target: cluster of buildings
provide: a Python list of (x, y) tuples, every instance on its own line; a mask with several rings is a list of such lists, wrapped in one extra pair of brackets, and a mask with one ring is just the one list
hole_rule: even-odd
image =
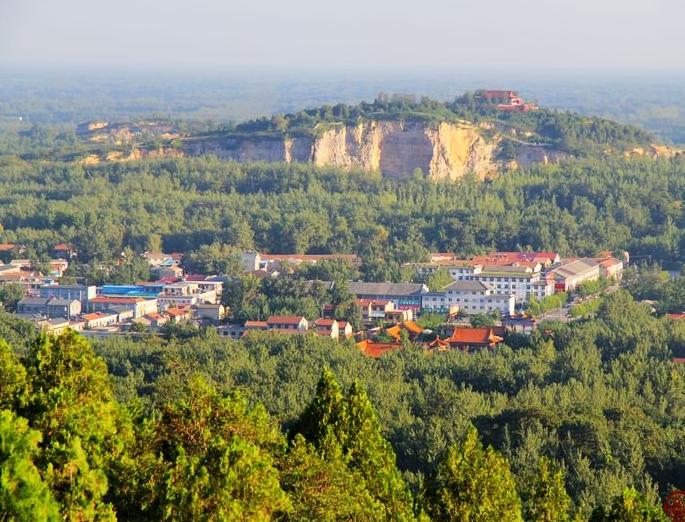
[(67, 328), (92, 334), (104, 334), (124, 332), (136, 329), (136, 324), (146, 328), (156, 329), (165, 325), (191, 319), (208, 324), (218, 324), (225, 318), (225, 308), (220, 302), (223, 289), (223, 278), (215, 276), (188, 276), (131, 285), (106, 285), (100, 287), (76, 284), (64, 285), (51, 283), (32, 288), (16, 305), (16, 315), (36, 323), (42, 329), (52, 333), (58, 333)]
[(497, 311), (503, 316), (512, 316), (516, 309), (529, 301), (533, 297), (539, 300), (558, 292), (574, 291), (581, 283), (597, 280), (601, 277), (621, 281), (624, 262), (607, 253), (592, 257), (561, 259), (557, 252), (494, 252), (468, 259), (460, 259), (449, 253), (432, 254), (430, 262), (409, 265), (424, 277), (439, 270), (445, 270), (454, 281), (439, 291), (416, 291), (413, 297), (421, 301), (421, 310), (453, 315), (460, 311), (465, 314), (490, 313)]
[(41, 273), (34, 268), (30, 260), (12, 257), (25, 253), (25, 247), (17, 244), (1, 243), (0, 248), (0, 271), (0, 284), (18, 284), (25, 296), (16, 305), (16, 315), (33, 322), (42, 329), (51, 333), (58, 333), (69, 328), (89, 334), (103, 334), (125, 332), (142, 327), (153, 330), (167, 325), (190, 319), (204, 324), (219, 324), (224, 320), (226, 313), (224, 306), (220, 304), (224, 281), (222, 276), (185, 275), (181, 266), (182, 254), (144, 253), (143, 257), (148, 261), (153, 281), (127, 285), (105, 285), (100, 287), (78, 284), (59, 284), (60, 280), (77, 254), (76, 249), (67, 243), (60, 243), (51, 248), (51, 254), (58, 257), (48, 263), (49, 273)]
[[(153, 281), (122, 285), (89, 286), (76, 284), (59, 284), (59, 280), (76, 253), (69, 244), (55, 245), (54, 254), (60, 256), (49, 263), (50, 274), (44, 275), (34, 271), (29, 261), (19, 258), (0, 263), (0, 283), (19, 283), (24, 293), (16, 308), (16, 315), (34, 321), (41, 329), (57, 333), (68, 327), (94, 335), (158, 329), (165, 325), (191, 320), (198, 323), (215, 325), (222, 336), (238, 338), (253, 330), (297, 335), (311, 333), (337, 339), (353, 336), (352, 324), (335, 317), (334, 306), (324, 305), (319, 318), (312, 322), (301, 316), (272, 316), (263, 321), (248, 321), (243, 325), (224, 324), (227, 311), (221, 303), (225, 276), (184, 275), (181, 254), (145, 253)], [(583, 283), (604, 277), (620, 281), (624, 263), (607, 252), (594, 257), (562, 259), (556, 252), (492, 252), (464, 260), (449, 253), (433, 253), (428, 262), (409, 264), (424, 281), (438, 270), (448, 273), (452, 281), (443, 288), (430, 290), (426, 284), (352, 281), (348, 283), (349, 290), (356, 298), (364, 330), (371, 331), (380, 324), (393, 325), (386, 333), (393, 339), (385, 348), (366, 338), (363, 348), (373, 354), (396, 348), (401, 330), (414, 337), (422, 331), (413, 320), (425, 311), (448, 316), (498, 313), (503, 317), (511, 317), (532, 298), (542, 299), (557, 292), (571, 291)], [(326, 260), (340, 259), (359, 265), (358, 256), (341, 254), (319, 255), (280, 255), (246, 252), (241, 256), (245, 271), (266, 277), (274, 277), (303, 263), (314, 264)], [(435, 339), (429, 349), (491, 347), (501, 336), (497, 331), (455, 330), (451, 336)], [(23, 253), (21, 245), (0, 244), (0, 255), (14, 255)], [(333, 288), (334, 282), (322, 282), (327, 289)]]

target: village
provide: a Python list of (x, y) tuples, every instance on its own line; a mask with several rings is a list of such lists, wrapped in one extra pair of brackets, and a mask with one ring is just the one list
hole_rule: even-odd
[[(22, 295), (12, 310), (14, 316), (31, 322), (42, 331), (55, 334), (71, 329), (90, 337), (125, 335), (159, 334), (171, 325), (185, 324), (213, 328), (222, 336), (236, 340), (255, 331), (265, 331), (280, 335), (318, 335), (340, 340), (349, 339), (366, 355), (377, 357), (389, 351), (401, 349), (405, 342), (411, 341), (433, 350), (457, 349), (467, 351), (491, 348), (504, 341), (505, 332), (531, 333), (539, 321), (530, 311), (533, 303), (544, 303), (554, 296), (569, 296), (581, 286), (604, 280), (601, 290), (616, 288), (621, 281), (624, 265), (630, 258), (624, 251), (620, 259), (607, 252), (592, 257), (562, 258), (556, 252), (495, 252), (463, 259), (449, 253), (433, 253), (426, 262), (404, 265), (423, 281), (437, 272), (448, 274), (451, 281), (438, 290), (429, 288), (426, 283), (404, 283), (348, 281), (348, 287), (360, 312), (360, 324), (355, 325), (336, 316), (333, 305), (324, 305), (318, 318), (311, 320), (299, 315), (272, 315), (263, 319), (236, 323), (231, 321), (231, 311), (222, 302), (228, 275), (220, 274), (185, 274), (182, 253), (142, 253), (150, 268), (150, 281), (135, 281), (122, 285), (60, 284), (60, 279), (78, 253), (68, 244), (54, 245), (47, 275), (34, 270), (29, 260), (18, 257), (0, 265), (0, 284), (20, 287)], [(243, 252), (241, 261), (244, 271), (260, 278), (275, 278), (299, 266), (331, 259), (358, 265), (359, 259), (353, 254), (283, 255)], [(22, 253), (22, 245), (0, 244), (0, 251), (6, 257)], [(557, 320), (568, 320), (567, 305), (559, 304)], [(335, 284), (331, 281), (318, 281), (329, 290)]]

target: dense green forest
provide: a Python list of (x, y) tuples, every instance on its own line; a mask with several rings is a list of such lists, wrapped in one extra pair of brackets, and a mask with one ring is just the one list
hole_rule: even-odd
[(355, 252), (363, 258), (362, 274), (370, 280), (402, 280), (401, 263), (422, 260), (428, 251), (450, 251), (465, 255), (492, 250), (557, 250), (563, 255), (582, 255), (604, 250), (628, 249), (632, 254), (678, 270), (685, 259), (685, 219), (682, 202), (685, 197), (685, 160), (682, 156), (671, 160), (632, 159), (576, 160), (554, 165), (537, 165), (485, 183), (468, 177), (456, 183), (433, 183), (418, 176), (403, 182), (383, 178), (378, 174), (294, 164), (240, 164), (209, 158), (171, 159), (86, 166), (5, 158), (0, 161), (0, 242), (18, 242), (28, 246), (27, 256), (42, 260), (55, 242), (70, 241), (78, 247), (82, 261), (110, 260), (128, 247), (135, 251), (156, 250), (192, 252), (219, 243), (222, 249), (247, 249), (283, 253)]
[(683, 366), (670, 362), (672, 355), (685, 355), (685, 324), (654, 318), (648, 309), (622, 291), (605, 298), (596, 318), (565, 326), (557, 325), (530, 337), (510, 336), (505, 347), (468, 355), (460, 352), (432, 353), (410, 346), (377, 360), (364, 357), (351, 345), (317, 337), (256, 334), (239, 341), (222, 340), (209, 330), (186, 338), (119, 338), (97, 341), (93, 349), (74, 333), (55, 338), (38, 337), (29, 327), (0, 313), (0, 335), (12, 345), (0, 343), (0, 468), (0, 510), (23, 519), (40, 512), (44, 519), (92, 519), (317, 520), (522, 520), (663, 521), (659, 497), (685, 485), (685, 375)]

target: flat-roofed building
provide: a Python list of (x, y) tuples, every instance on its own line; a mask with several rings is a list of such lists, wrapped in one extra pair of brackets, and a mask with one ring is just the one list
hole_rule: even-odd
[(422, 301), (422, 294), (428, 292), (428, 288), (425, 284), (417, 283), (378, 283), (353, 281), (348, 283), (349, 291), (359, 299), (368, 299), (380, 301), (385, 300), (392, 301), (395, 309), (412, 309), (416, 311), (420, 310)]
[(77, 285), (44, 285), (39, 288), (39, 296), (46, 298), (55, 298), (73, 300), (79, 300), (84, 311), (87, 307), (88, 301), (96, 296), (97, 290), (95, 286)]
[(585, 282), (599, 279), (600, 275), (600, 265), (595, 258), (581, 258), (565, 263), (551, 271), (555, 279), (555, 287), (557, 291), (573, 291), (579, 285)]
[(479, 281), (466, 280), (462, 281), (457, 280), (448, 285), (440, 292), (430, 292), (423, 295), (422, 307), (425, 311), (448, 314), (455, 306), (466, 314), (489, 313), (498, 311), (505, 316), (513, 315), (515, 307), (515, 298), (513, 294), (498, 293), (490, 284)]
[(113, 297), (100, 295), (95, 297), (89, 301), (88, 306), (90, 312), (104, 311), (116, 306), (126, 307), (132, 310), (134, 318), (150, 313), (154, 313), (158, 311), (158, 306), (157, 299), (147, 299), (140, 297)]

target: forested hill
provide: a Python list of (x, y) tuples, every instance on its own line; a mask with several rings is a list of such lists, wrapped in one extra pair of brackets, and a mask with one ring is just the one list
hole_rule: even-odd
[[(112, 161), (134, 160), (149, 156), (155, 157), (212, 155), (241, 162), (311, 163), (315, 165), (360, 169), (367, 172), (378, 171), (389, 177), (407, 178), (419, 171), (432, 180), (456, 180), (471, 172), (483, 179), (536, 163), (557, 162), (567, 158), (638, 155), (656, 157), (671, 157), (675, 152), (657, 144), (654, 137), (640, 128), (600, 118), (541, 109), (516, 97), (517, 106), (506, 99), (484, 99), (481, 93), (468, 93), (448, 102), (405, 96), (380, 96), (373, 101), (351, 105), (339, 104), (246, 121), (234, 126), (209, 127), (187, 122), (154, 119), (127, 123), (93, 122), (79, 126), (72, 142), (58, 152), (51, 151), (50, 158), (90, 164)], [(38, 158), (34, 149), (27, 157)]]

